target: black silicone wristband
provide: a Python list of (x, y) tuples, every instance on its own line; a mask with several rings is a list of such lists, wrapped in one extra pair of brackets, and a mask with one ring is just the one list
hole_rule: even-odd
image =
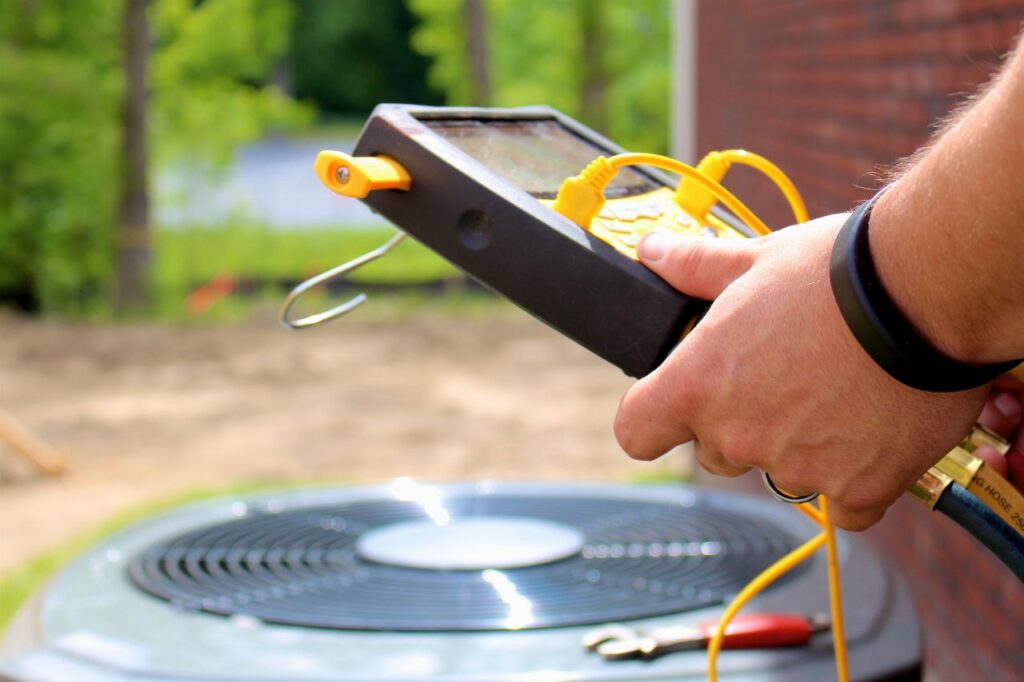
[(830, 259), (830, 277), (833, 293), (844, 320), (859, 343), (878, 365), (891, 376), (906, 385), (920, 390), (936, 392), (956, 392), (982, 386), (1019, 364), (1019, 360), (982, 366), (969, 365), (949, 357), (935, 349), (922, 337), (902, 313), (881, 284), (870, 251), (868, 239), (869, 217), (876, 197), (856, 209), (849, 217), (836, 238)]

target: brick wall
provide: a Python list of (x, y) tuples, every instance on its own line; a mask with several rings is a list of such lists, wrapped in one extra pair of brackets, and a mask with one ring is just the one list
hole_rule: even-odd
[[(804, 194), (812, 217), (846, 210), (878, 187), (873, 172), (912, 152), (926, 140), (934, 123), (990, 76), (1022, 27), (1024, 0), (704, 0), (698, 4), (698, 91), (697, 134), (699, 151), (741, 147), (764, 154), (787, 171)], [(868, 534), (875, 544), (902, 567), (914, 591), (924, 632), (926, 680), (1016, 680), (1024, 677), (1024, 587), (968, 535), (947, 520), (904, 499)], [(727, 183), (772, 225), (791, 223), (789, 212), (771, 185), (744, 168), (733, 169)], [(757, 480), (739, 484), (760, 488)]]
[[(766, 155), (787, 171), (805, 196), (812, 217), (840, 211), (869, 196), (877, 184), (873, 172), (916, 150), (928, 137), (931, 126), (995, 71), (1024, 21), (1024, 0), (702, 0), (698, 6), (698, 88), (697, 135), (699, 152), (740, 146)], [(729, 185), (772, 225), (789, 224), (791, 216), (771, 185), (746, 168), (735, 168), (729, 175)]]

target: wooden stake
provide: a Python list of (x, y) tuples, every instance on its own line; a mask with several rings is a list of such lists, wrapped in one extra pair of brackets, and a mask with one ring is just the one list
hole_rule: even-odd
[(29, 461), (42, 473), (49, 476), (56, 476), (67, 470), (69, 463), (69, 455), (55, 448), (35, 434), (25, 425), (4, 409), (0, 407), (0, 439), (7, 444), (17, 453)]

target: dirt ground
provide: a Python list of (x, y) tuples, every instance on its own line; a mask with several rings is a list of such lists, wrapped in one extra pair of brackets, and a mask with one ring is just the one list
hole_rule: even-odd
[(433, 306), (419, 312), (379, 305), (319, 330), (291, 334), (280, 328), (269, 312), (245, 324), (192, 325), (140, 324), (96, 325), (0, 317), (0, 404), (49, 441), (73, 454), (72, 470), (56, 480), (27, 475), (17, 457), (0, 446), (0, 573), (125, 509), (196, 487), (219, 487), (245, 482), (334, 481), (357, 483), (407, 476), (436, 480), (517, 479), (623, 480), (683, 466), (670, 458), (651, 465), (631, 461), (617, 448), (610, 427), (619, 397), (630, 383), (620, 372), (512, 307), (497, 303), (484, 309), (450, 310)]

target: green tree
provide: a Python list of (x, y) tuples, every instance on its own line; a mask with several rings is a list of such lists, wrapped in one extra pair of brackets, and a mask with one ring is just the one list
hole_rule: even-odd
[(582, 68), (581, 25), (581, 0), (553, 0), (546, 2), (531, 0), (490, 0), (487, 4), (491, 21), (491, 57), (493, 61), (494, 102), (495, 106), (515, 106), (537, 104), (546, 104), (578, 118), (581, 113)]
[(605, 58), (608, 83), (605, 95), (607, 106), (607, 132), (610, 138), (633, 150), (666, 153), (669, 145), (671, 78), (671, 26), (668, 0), (632, 0), (628, 2), (601, 0), (605, 5), (606, 41)]
[(379, 102), (403, 102), (427, 104), (441, 104), (440, 93), (429, 87), (426, 76), (429, 60), (411, 48), (408, 37), (416, 25), (416, 19), (404, 4), (395, 0), (351, 0), (328, 2), (320, 0), (298, 0), (287, 59), (295, 97), (313, 101), (322, 112), (366, 115)]
[(274, 68), (282, 61), (289, 45), (294, 9), (291, 0), (208, 0), (198, 3), (193, 0), (157, 0), (151, 14), (155, 38), (153, 60), (154, 130), (161, 161), (186, 154), (190, 159), (203, 158), (219, 163), (227, 162), (240, 144), (258, 139), (273, 131), (293, 130), (311, 120), (313, 111), (297, 103), (270, 79)]
[(430, 66), (427, 73), (429, 85), (444, 94), (445, 100), (449, 105), (467, 105), (472, 99), (472, 86), (466, 50), (467, 39), (462, 14), (463, 0), (407, 0), (408, 6), (419, 18), (419, 23), (412, 33), (410, 39), (413, 48), (430, 59)]
[(486, 11), (483, 0), (463, 0), (463, 23), (466, 40), (466, 57), (469, 63), (469, 69), (471, 92), (471, 103), (476, 106), (489, 106), (492, 99), (489, 50), (489, 36)]
[[(670, 65), (669, 61), (670, 33), (668, 0), (483, 0), (488, 22), (490, 71), (494, 106), (547, 104), (588, 123), (626, 147), (637, 150), (662, 152), (668, 148)], [(467, 36), (462, 18), (464, 0), (407, 0), (421, 22), (411, 41), (415, 48), (433, 59), (429, 74), (430, 82), (445, 93), (447, 104), (464, 106), (472, 101), (470, 65), (466, 47)]]
[(121, 311), (140, 307), (149, 298), (148, 275), (151, 260), (150, 201), (148, 163), (148, 145), (146, 132), (148, 59), (150, 50), (147, 11), (149, 0), (126, 0), (122, 34), (124, 91), (122, 97), (120, 128), (120, 162), (118, 223), (115, 260), (115, 306)]
[(119, 55), (120, 6), (103, 0), (81, 0), (77, 2), (0, 2), (0, 135), (0, 298), (15, 301), (31, 311), (41, 306), (79, 311), (93, 303), (103, 292), (109, 272), (116, 199), (118, 98), (121, 90)]
[[(125, 83), (120, 57), (124, 3), (105, 0), (10, 0), (0, 3), (0, 179), (0, 300), (13, 300), (30, 309), (82, 312), (110, 300), (121, 172), (118, 150), (121, 133), (119, 108)], [(152, 90), (148, 133), (162, 159), (183, 155), (224, 162), (240, 143), (260, 137), (270, 130), (297, 126), (311, 115), (269, 82), (269, 74), (287, 47), (293, 6), (287, 0), (155, 0), (148, 14), (154, 38), (150, 75)]]

